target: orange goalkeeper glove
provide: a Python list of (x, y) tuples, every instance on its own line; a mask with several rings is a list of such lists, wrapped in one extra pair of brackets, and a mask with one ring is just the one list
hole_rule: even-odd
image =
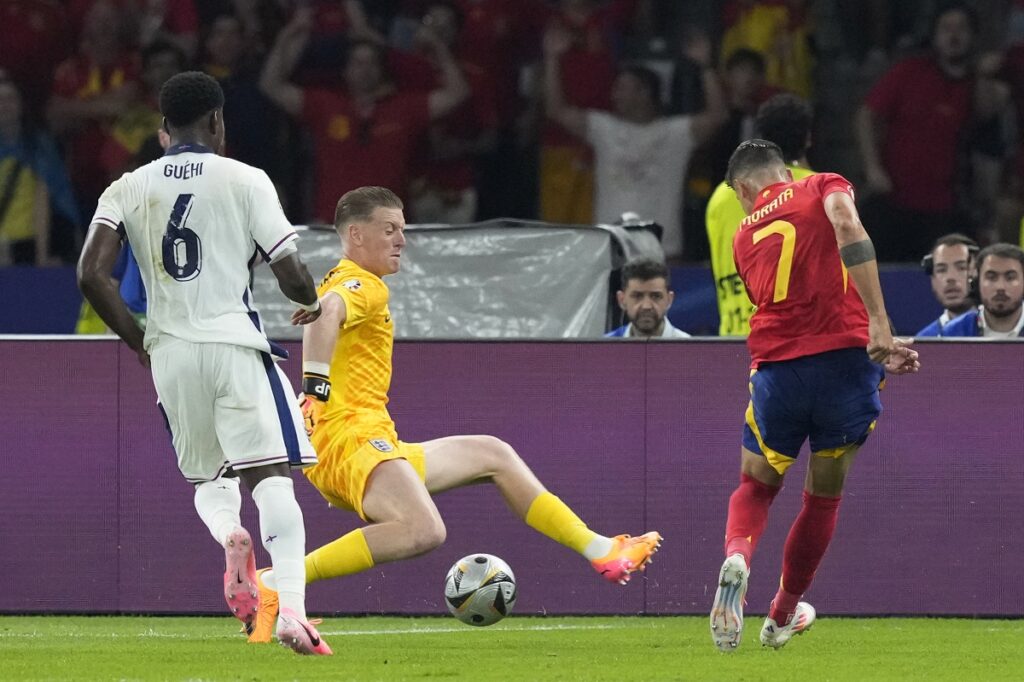
[(300, 407), (302, 412), (307, 435), (311, 436), (325, 409), (330, 396), (331, 388), (331, 383), (328, 377), (321, 374), (310, 372), (304, 372), (302, 384), (303, 392), (299, 394)]

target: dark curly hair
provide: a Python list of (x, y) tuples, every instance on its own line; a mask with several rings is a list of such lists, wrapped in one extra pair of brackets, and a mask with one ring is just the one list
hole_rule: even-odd
[(188, 127), (213, 110), (222, 108), (224, 104), (224, 95), (220, 85), (215, 79), (204, 73), (196, 71), (190, 71), (177, 74), (169, 79), (161, 88), (159, 98), (161, 112), (171, 126), (177, 128)]
[(767, 100), (759, 107), (755, 121), (755, 136), (775, 143), (781, 150), (786, 161), (791, 162), (801, 158), (805, 152), (813, 118), (811, 106), (806, 100), (791, 94), (778, 94)]
[(642, 282), (646, 282), (657, 278), (661, 278), (665, 279), (666, 285), (670, 287), (671, 283), (670, 276), (670, 271), (665, 263), (649, 258), (639, 258), (627, 263), (622, 267), (620, 276), (621, 286), (624, 290), (630, 281), (635, 280)]

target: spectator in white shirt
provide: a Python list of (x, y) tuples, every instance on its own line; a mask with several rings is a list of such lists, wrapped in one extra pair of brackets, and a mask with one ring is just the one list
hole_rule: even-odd
[(663, 248), (668, 258), (679, 258), (683, 250), (681, 209), (685, 175), (692, 149), (709, 139), (726, 118), (723, 96), (715, 73), (710, 67), (710, 51), (705, 42), (695, 42), (689, 57), (701, 65), (706, 107), (700, 114), (664, 117), (661, 112), (660, 83), (656, 74), (646, 67), (634, 64), (621, 68), (612, 86), (612, 112), (579, 109), (566, 104), (560, 79), (559, 58), (571, 45), (571, 37), (563, 29), (551, 28), (544, 36), (545, 67), (544, 72), (546, 114), (569, 131), (587, 140), (594, 150), (595, 180), (595, 218), (600, 223), (614, 223), (626, 212), (634, 212), (646, 219), (654, 219), (663, 229)]

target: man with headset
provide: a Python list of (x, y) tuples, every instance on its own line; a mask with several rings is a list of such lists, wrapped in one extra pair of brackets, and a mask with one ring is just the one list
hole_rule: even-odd
[(940, 335), (944, 337), (981, 337), (993, 339), (1007, 339), (1024, 337), (1024, 250), (1017, 246), (1006, 243), (997, 243), (982, 249), (977, 256), (978, 284), (978, 294), (981, 304), (945, 325)]
[(968, 236), (958, 233), (951, 233), (939, 238), (928, 255), (922, 259), (921, 266), (930, 279), (934, 295), (944, 309), (940, 317), (919, 331), (916, 337), (937, 337), (943, 335), (943, 328), (952, 320), (972, 309), (976, 305), (975, 278), (976, 261), (979, 250), (978, 244)]

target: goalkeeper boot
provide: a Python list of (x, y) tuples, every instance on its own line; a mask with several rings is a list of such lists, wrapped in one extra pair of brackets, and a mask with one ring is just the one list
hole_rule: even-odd
[(816, 612), (813, 606), (806, 602), (798, 602), (796, 609), (785, 624), (780, 625), (770, 617), (766, 618), (760, 634), (760, 639), (763, 645), (778, 649), (782, 648), (793, 636), (801, 634), (810, 629), (816, 619)]
[(590, 563), (600, 575), (609, 581), (624, 585), (630, 580), (632, 573), (644, 570), (647, 564), (651, 563), (653, 554), (658, 551), (663, 537), (657, 532), (652, 531), (637, 537), (632, 537), (628, 535), (619, 535), (612, 538), (613, 548), (606, 556), (594, 560)]
[(320, 636), (313, 624), (300, 618), (290, 609), (281, 609), (278, 621), (276, 632), (279, 643), (290, 648), (297, 653), (307, 655), (333, 655), (332, 650)]
[(253, 622), (259, 605), (259, 595), (252, 541), (248, 532), (243, 528), (238, 528), (228, 535), (225, 545), (226, 570), (224, 576), (224, 594), (227, 605), (232, 614), (247, 626)]
[(721, 567), (713, 607), (710, 614), (710, 626), (712, 639), (716, 647), (723, 652), (733, 652), (740, 643), (743, 626), (743, 607), (748, 584), (749, 572), (744, 557), (739, 554), (733, 554), (726, 559)]
[(264, 573), (271, 569), (265, 568), (257, 572), (256, 578), (259, 596), (259, 607), (254, 620), (246, 630), (249, 643), (269, 643), (274, 633), (278, 619), (279, 609), (278, 593), (265, 585), (262, 579)]

